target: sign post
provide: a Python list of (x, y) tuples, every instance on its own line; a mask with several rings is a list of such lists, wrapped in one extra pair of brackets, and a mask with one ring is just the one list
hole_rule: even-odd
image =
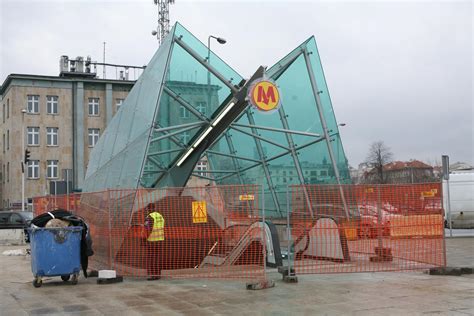
[(447, 210), (447, 214), (448, 222), (450, 233), (450, 237), (452, 237), (452, 225), (451, 214), (450, 195), (449, 174), (449, 156), (447, 155), (442, 155), (442, 163), (443, 179), (446, 180), (446, 184), (447, 204), (446, 202)]

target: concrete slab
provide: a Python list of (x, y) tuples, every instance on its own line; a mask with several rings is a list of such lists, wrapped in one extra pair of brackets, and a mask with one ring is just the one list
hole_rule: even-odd
[[(246, 291), (244, 282), (197, 280), (166, 280), (150, 281), (124, 278), (124, 282), (102, 286), (96, 284), (96, 278), (85, 278), (81, 276), (77, 285), (67, 285), (58, 278), (45, 278), (42, 288), (34, 288), (31, 283), (32, 279), (29, 256), (0, 256), (0, 265), (2, 269), (0, 276), (0, 298), (1, 314), (10, 315), (210, 315), (302, 315), (306, 314), (333, 315), (351, 314), (356, 315), (412, 315), (429, 314), (452, 315), (474, 315), (474, 275), (448, 276), (433, 276), (420, 272), (331, 274), (323, 275), (298, 275), (299, 284), (285, 284), (276, 269), (270, 270), (268, 277), (275, 280), (276, 287), (260, 291)], [(453, 266), (465, 266), (474, 264), (474, 238), (453, 238), (446, 241), (448, 252), (448, 265)], [(18, 246), (10, 247), (0, 246), (0, 253), (8, 249), (18, 249)]]

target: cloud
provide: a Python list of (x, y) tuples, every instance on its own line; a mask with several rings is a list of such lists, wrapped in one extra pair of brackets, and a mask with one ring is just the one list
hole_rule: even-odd
[[(412, 158), (436, 160), (442, 154), (450, 155), (452, 161), (460, 160), (474, 164), (472, 72), (472, 5), (471, 1), (447, 2), (358, 2), (230, 1), (177, 1), (171, 8), (171, 21), (178, 20), (205, 43), (209, 34), (221, 36), (227, 39), (227, 45), (212, 44), (212, 49), (243, 76), (250, 76), (260, 64), (270, 66), (310, 36), (315, 34), (338, 122), (348, 124), (340, 130), (345, 150), (352, 166), (364, 160), (371, 142), (380, 139), (393, 149), (395, 158), (403, 160)], [(103, 42), (106, 41), (106, 57), (108, 61), (123, 64), (143, 65), (147, 63), (157, 48), (157, 43), (150, 33), (156, 27), (157, 13), (152, 1), (25, 1), (2, 0), (1, 5), (1, 34), (0, 82), (10, 73), (57, 74), (59, 57), (64, 54), (74, 57), (90, 55), (96, 60), (102, 61)]]

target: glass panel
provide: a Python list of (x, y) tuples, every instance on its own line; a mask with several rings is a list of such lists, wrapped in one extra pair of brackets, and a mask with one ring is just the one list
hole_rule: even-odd
[[(301, 54), (296, 61), (276, 80), (278, 86), (281, 92), (282, 104), (290, 129), (303, 132), (319, 134), (323, 136), (322, 126), (317, 109), (316, 103), (312, 89), (310, 80), (304, 57)], [(311, 141), (313, 137), (294, 134), (292, 137), (295, 144), (299, 145)]]
[[(114, 117), (114, 118), (109, 124), (106, 129), (104, 133), (99, 140), (98, 146), (104, 146), (100, 157), (100, 161), (99, 165), (103, 165), (109, 161), (112, 157), (112, 153), (114, 148), (117, 137), (117, 132), (119, 128), (121, 122), (122, 116), (122, 112), (118, 112)], [(106, 146), (101, 145), (101, 139), (104, 138), (103, 142), (108, 145)], [(106, 135), (107, 139), (103, 137)]]
[[(230, 89), (221, 81), (209, 72), (205, 67), (178, 45), (176, 44), (173, 49), (173, 53), (170, 65), (169, 79), (166, 83), (166, 86), (184, 100), (191, 106), (197, 110), (199, 105), (206, 105), (205, 116), (209, 118), (218, 107), (231, 93)], [(177, 112), (177, 118), (185, 119), (181, 113)], [(190, 114), (189, 119), (195, 118), (194, 114)]]
[[(199, 112), (205, 117), (210, 119), (214, 113), (231, 95), (231, 90), (219, 79), (209, 72), (207, 68), (198, 61), (179, 45), (174, 43), (166, 83), (166, 91), (160, 98), (160, 104), (156, 122), (158, 128), (180, 127), (181, 132), (177, 129), (168, 130), (165, 134), (178, 133), (171, 138), (152, 141), (149, 146), (144, 172), (141, 184), (146, 187), (159, 185), (156, 181), (163, 170), (167, 169), (185, 151), (207, 126), (207, 124), (203, 125), (186, 127), (186, 125), (203, 122)], [(208, 49), (181, 26), (177, 23), (175, 34), (203, 59), (207, 57)], [(238, 79), (238, 83), (242, 79), (238, 74), (211, 52), (211, 63), (228, 81)], [(165, 135), (154, 130), (152, 140)], [(176, 100), (176, 96), (186, 104), (184, 105)], [(165, 151), (167, 153), (156, 154)], [(191, 111), (187, 106), (192, 107)], [(156, 175), (152, 175), (154, 171)]]
[(332, 142), (331, 142), (333, 149), (333, 151), (335, 156), (336, 164), (338, 167), (339, 174), (341, 182), (342, 183), (351, 183), (351, 179), (348, 165), (348, 161), (345, 155), (340, 136), (339, 134), (332, 137), (331, 136)]
[(123, 167), (123, 162), (125, 158), (125, 155), (121, 154), (116, 157), (110, 161), (109, 166), (107, 166), (108, 171), (107, 178), (105, 184), (106, 188), (111, 188), (111, 189), (120, 187), (120, 175), (121, 175), (120, 171)]
[[(83, 190), (87, 192), (88, 188), (105, 188), (105, 183), (100, 180), (109, 174), (108, 169), (112, 168), (110, 172), (113, 173), (112, 178), (117, 179), (116, 173), (124, 172), (114, 168), (122, 163), (112, 161), (116, 159), (122, 160), (123, 151), (129, 152), (129, 148), (136, 148), (132, 155), (137, 159), (134, 163), (127, 164), (126, 177), (120, 177), (125, 182), (111, 185), (124, 188), (136, 186), (144, 157), (149, 131), (152, 124), (159, 96), (160, 87), (165, 74), (166, 62), (171, 50), (172, 36), (169, 36), (160, 47), (124, 101), (118, 114), (114, 116), (108, 127), (91, 153), (90, 161)], [(99, 173), (94, 177), (90, 177), (97, 171)], [(137, 147), (136, 143), (141, 144), (142, 148)], [(94, 183), (87, 183), (94, 179)]]
[[(166, 37), (165, 41), (161, 44), (159, 49), (147, 66), (147, 67), (140, 78), (141, 82), (140, 90), (137, 99), (136, 108), (128, 109), (133, 111), (132, 115), (129, 116), (133, 123), (132, 127), (128, 136), (128, 144), (132, 141), (146, 129), (152, 128), (153, 118), (156, 112), (159, 101), (160, 92), (162, 83), (166, 81), (169, 74), (166, 70), (167, 61), (171, 53), (173, 45), (172, 40), (172, 35)], [(169, 34), (173, 34), (174, 29), (172, 29)]]
[[(148, 129), (145, 132), (138, 136), (136, 141), (130, 145), (119, 155), (124, 155), (124, 159), (120, 177), (119, 184), (121, 188), (135, 188), (138, 184), (138, 180), (140, 173), (142, 165), (143, 158), (145, 155), (145, 149), (148, 138)], [(117, 159), (118, 157), (113, 158)]]
[(335, 132), (338, 132), (338, 129), (336, 120), (332, 105), (328, 88), (326, 82), (318, 51), (314, 38), (311, 38), (307, 45), (308, 52), (313, 54), (309, 55), (311, 62), (317, 85), (318, 90), (322, 92), (319, 94), (323, 108), (323, 112), (325, 117), (328, 130)]
[[(142, 84), (142, 77), (135, 83), (135, 84), (131, 91), (127, 97), (124, 102), (126, 105), (121, 112), (120, 117), (124, 118), (119, 126), (118, 126), (115, 143), (113, 147), (113, 151), (112, 155), (115, 156), (125, 148), (129, 140), (128, 139), (130, 131), (132, 127), (134, 117), (134, 113), (136, 106), (138, 98), (138, 94), (140, 93), (140, 88)], [(119, 119), (114, 116), (112, 121)], [(147, 123), (142, 122), (144, 126)], [(150, 115), (154, 115), (151, 112)]]
[[(176, 22), (175, 30), (175, 34), (177, 37), (181, 37), (182, 40), (204, 59), (206, 59), (206, 61), (209, 56), (209, 61), (212, 67), (214, 68), (226, 78), (235, 85), (238, 85), (243, 78), (234, 70), (221, 59), (210, 50), (208, 49), (207, 45), (204, 44), (195, 37), (186, 29), (180, 24)], [(215, 45), (222, 45), (216, 42), (216, 40), (211, 38), (211, 48)], [(214, 79), (210, 79), (212, 84), (219, 84)]]

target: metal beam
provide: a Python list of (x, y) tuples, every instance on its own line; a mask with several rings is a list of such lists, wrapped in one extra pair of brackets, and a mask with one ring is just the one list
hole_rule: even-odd
[[(251, 128), (255, 143), (257, 147), (257, 151), (261, 159), (264, 172), (271, 195), (275, 205), (277, 211), (282, 215), (281, 209), (275, 192), (273, 183), (268, 166), (261, 142), (260, 141), (260, 137), (256, 128)], [(255, 125), (255, 121), (251, 110), (247, 110), (246, 112), (248, 120), (251, 125)]]
[(158, 132), (163, 132), (176, 129), (193, 126), (199, 126), (205, 124), (205, 122), (192, 122), (194, 123), (190, 123), (178, 125), (173, 126), (164, 128), (158, 127), (155, 128), (155, 131)]
[[(167, 133), (164, 135), (151, 139), (149, 143), (154, 142), (164, 139), (168, 138), (175, 135), (180, 134), (186, 131), (191, 130), (195, 128), (196, 128), (194, 124), (193, 126), (188, 127), (171, 133)], [(200, 122), (199, 126), (200, 125), (206, 124), (204, 122)]]
[(293, 62), (297, 60), (297, 58), (305, 51), (302, 49), (300, 49), (300, 51), (296, 53), (293, 57), (284, 63), (282, 64), (278, 63), (277, 65), (279, 65), (279, 68), (273, 71), (271, 71), (273, 67), (277, 66), (276, 65), (271, 68), (269, 72), (266, 73), (268, 77), (272, 78), (273, 80), (277, 80), (281, 75), (284, 71), (286, 71)]
[(174, 149), (162, 151), (151, 153), (148, 154), (148, 156), (153, 156), (165, 154), (176, 152), (182, 151), (184, 147), (178, 149)]
[(201, 171), (194, 171), (192, 172), (192, 176), (193, 176), (204, 179), (211, 181), (217, 181), (213, 178), (212, 178), (200, 175), (197, 173), (206, 173), (208, 172), (203, 170)]
[(207, 59), (202, 57), (178, 37), (175, 36), (173, 40), (187, 52), (202, 65), (210, 72), (215, 76), (223, 83), (233, 92), (231, 93), (237, 93), (239, 90), (223, 76), (213, 67), (207, 62)]
[[(312, 219), (314, 216), (311, 203), (307, 189), (305, 185), (306, 184), (304, 178), (299, 159), (297, 153), (295, 149), (295, 145), (291, 134), (285, 133), (290, 150), (293, 161), (296, 168), (297, 174), (300, 181), (301, 185), (303, 185), (303, 190), (308, 208), (310, 212)], [(278, 110), (283, 127), (288, 130), (289, 128), (289, 124), (282, 106)]]
[[(238, 171), (226, 170), (205, 170), (206, 173), (235, 173)], [(199, 170), (199, 172), (204, 172), (204, 170)], [(196, 169), (195, 171), (197, 172)]]
[[(227, 128), (227, 130), (224, 134), (226, 140), (231, 154), (235, 154), (236, 152), (233, 142), (229, 133)], [(232, 157), (233, 165), (234, 163), (234, 168), (235, 170), (239, 170), (240, 168), (239, 162), (237, 161), (235, 157)], [(242, 177), (240, 172), (237, 172), (240, 184), (244, 184)]]
[(230, 128), (231, 128), (242, 133), (258, 139), (264, 141), (273, 145), (281, 148), (287, 150), (289, 150), (289, 148), (287, 147), (272, 141), (259, 135), (256, 129), (255, 128), (255, 133), (248, 132), (239, 128), (231, 126)]
[[(248, 81), (239, 89), (227, 82), (226, 84), (232, 88), (233, 93), (222, 104), (219, 108), (217, 116), (211, 121), (212, 126), (201, 128), (197, 134), (198, 136), (194, 141), (193, 145), (188, 147), (182, 154), (177, 156), (171, 163), (166, 173), (160, 178), (153, 183), (152, 187), (163, 186), (184, 186), (188, 180), (194, 169), (196, 164), (200, 158), (214, 141), (222, 135), (228, 128), (231, 123), (235, 121), (236, 117), (246, 109), (248, 104), (246, 99), (250, 83), (259, 78), (263, 77), (264, 71), (264, 67), (260, 66)], [(179, 39), (175, 39), (177, 43), (181, 46), (190, 54), (195, 53), (184, 43)], [(211, 72), (215, 70), (202, 60), (198, 58), (200, 56), (193, 56)]]
[(330, 138), (328, 132), (327, 124), (323, 112), (323, 108), (321, 100), (319, 95), (320, 91), (318, 88), (308, 51), (305, 47), (304, 52), (304, 56), (307, 69), (309, 74), (311, 85), (316, 103), (317, 110), (319, 115), (322, 126), (323, 127), (324, 137), (326, 141), (331, 162), (333, 166), (335, 175), (338, 185), (340, 192), (341, 198), (343, 202), (346, 216), (349, 220), (349, 212), (345, 197), (344, 191), (341, 184), (339, 172), (338, 168), (330, 142)]
[(278, 132), (294, 134), (306, 136), (316, 137), (320, 137), (321, 135), (313, 133), (304, 132), (292, 130), (288, 129), (289, 130), (284, 129), (267, 127), (261, 126), (254, 126), (243, 124), (234, 123), (230, 125), (233, 126), (250, 128), (253, 128), (271, 131)]
[(165, 85), (164, 88), (165, 93), (166, 93), (180, 104), (183, 106), (197, 117), (203, 121), (207, 122), (211, 121), (209, 119), (184, 100), (181, 96), (170, 89)]
[(237, 155), (234, 155), (222, 153), (210, 150), (207, 150), (206, 153), (210, 154), (219, 155), (227, 157), (239, 159), (253, 162), (260, 163), (261, 163), (261, 161), (254, 159), (249, 158)]
[[(321, 139), (314, 140), (305, 144), (301, 146), (297, 146), (294, 148), (298, 151), (310, 146), (321, 141), (325, 140), (324, 137), (319, 138)], [(267, 158), (266, 161), (268, 163), (272, 161), (282, 157), (290, 153), (290, 149), (286, 150), (286, 151), (274, 156), (270, 158)], [(248, 170), (258, 166), (262, 164), (262, 162), (258, 162), (258, 163), (252, 165), (244, 168), (245, 169), (240, 169), (240, 172), (244, 172)], [(230, 176), (225, 176), (218, 179), (215, 181), (219, 181), (229, 177)]]

